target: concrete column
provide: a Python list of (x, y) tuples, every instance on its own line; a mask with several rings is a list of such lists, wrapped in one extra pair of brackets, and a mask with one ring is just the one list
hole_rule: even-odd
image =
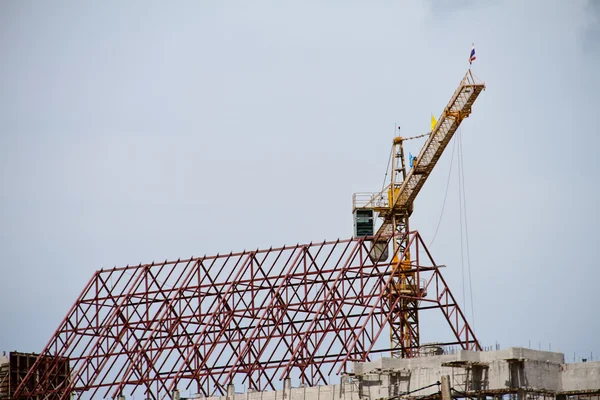
[(283, 396), (283, 400), (290, 400), (291, 398), (291, 378), (286, 378), (284, 379)]
[(441, 399), (444, 400), (452, 400), (450, 385), (450, 379), (449, 375), (443, 375), (441, 378)]
[(227, 400), (234, 400), (235, 396), (235, 387), (233, 383), (229, 383), (227, 387)]

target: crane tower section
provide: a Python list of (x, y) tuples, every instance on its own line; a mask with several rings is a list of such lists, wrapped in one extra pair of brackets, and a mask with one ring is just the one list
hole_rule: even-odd
[(407, 244), (409, 229), (409, 218), (412, 213), (414, 200), (419, 192), (463, 120), (470, 115), (472, 106), (479, 95), (485, 88), (485, 84), (477, 79), (469, 69), (429, 134), (418, 156), (411, 160), (408, 171), (405, 162), (403, 143), (407, 138), (397, 137), (393, 139), (393, 149), (391, 183), (380, 192), (374, 193), (356, 193), (353, 197), (353, 212), (355, 216), (355, 235), (360, 236), (370, 231), (366, 228), (370, 222), (373, 229), (369, 232), (374, 232), (374, 215), (381, 219), (381, 224), (372, 238), (372, 256), (374, 260), (386, 260), (388, 256), (388, 238), (395, 237), (392, 241), (394, 257), (392, 261), (393, 274), (396, 278), (396, 284), (389, 289), (387, 294), (390, 305), (395, 305), (392, 311), (394, 316), (391, 329), (392, 356), (400, 358), (417, 356), (420, 347), (418, 315), (418, 301), (426, 296), (424, 286), (414, 274), (414, 267)]

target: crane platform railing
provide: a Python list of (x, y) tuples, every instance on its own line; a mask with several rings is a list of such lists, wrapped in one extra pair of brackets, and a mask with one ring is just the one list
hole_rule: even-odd
[(376, 210), (380, 208), (388, 209), (390, 205), (388, 196), (384, 196), (381, 192), (360, 192), (353, 194), (353, 212), (357, 209), (372, 209)]

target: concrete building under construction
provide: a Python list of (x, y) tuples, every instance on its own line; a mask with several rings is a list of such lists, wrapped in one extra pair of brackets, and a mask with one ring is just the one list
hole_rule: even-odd
[[(440, 398), (575, 398), (600, 400), (600, 362), (566, 364), (562, 354), (518, 348), (484, 350), (442, 275), (445, 266), (437, 263), (418, 232), (408, 228), (414, 201), (462, 121), (470, 115), (474, 102), (485, 87), (469, 70), (438, 118), (432, 118), (431, 132), (411, 138), (396, 137), (392, 144), (390, 184), (379, 192), (353, 195), (354, 238), (183, 259), (100, 270), (94, 274), (39, 355), (12, 353), (0, 360), (0, 397), (13, 399), (128, 398), (160, 399), (205, 398), (213, 400), (281, 400)], [(436, 342), (427, 344), (421, 340), (420, 319), (436, 317), (447, 330), (436, 332)], [(405, 162), (403, 141), (416, 138), (427, 138), (419, 155)]]
[(508, 397), (512, 399), (583, 399), (600, 400), (600, 362), (587, 362), (564, 364), (564, 354), (520, 348), (510, 348), (497, 351), (475, 351), (461, 350), (454, 354), (402, 359), (384, 357), (372, 362), (353, 364), (352, 372), (343, 374), (338, 384), (324, 386), (292, 388), (288, 379), (281, 391), (236, 393), (233, 384), (225, 396), (212, 397), (207, 400), (272, 400), (283, 399), (298, 400), (313, 399), (332, 400), (336, 399), (353, 400), (367, 399), (371, 400), (404, 398), (411, 399), (442, 399), (444, 376), (448, 382), (449, 398), (501, 398)]

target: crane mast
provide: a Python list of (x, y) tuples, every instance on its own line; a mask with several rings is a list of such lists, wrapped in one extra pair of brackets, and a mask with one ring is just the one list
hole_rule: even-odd
[[(413, 202), (464, 118), (470, 115), (472, 106), (478, 96), (485, 88), (485, 84), (477, 79), (469, 69), (437, 121), (419, 154), (412, 162), (407, 172), (404, 155), (403, 142), (409, 138), (395, 137), (393, 143), (391, 183), (380, 192), (374, 193), (356, 193), (353, 197), (353, 212), (355, 216), (355, 236), (368, 236), (372, 244), (371, 258), (375, 261), (383, 261), (389, 258), (387, 242), (393, 236), (392, 274), (395, 278), (395, 284), (387, 294), (392, 316), (391, 339), (392, 356), (398, 358), (409, 358), (417, 355), (420, 347), (418, 312), (418, 300), (426, 295), (423, 282), (417, 282), (408, 246), (409, 218), (413, 210)], [(374, 235), (374, 213), (383, 221)]]

